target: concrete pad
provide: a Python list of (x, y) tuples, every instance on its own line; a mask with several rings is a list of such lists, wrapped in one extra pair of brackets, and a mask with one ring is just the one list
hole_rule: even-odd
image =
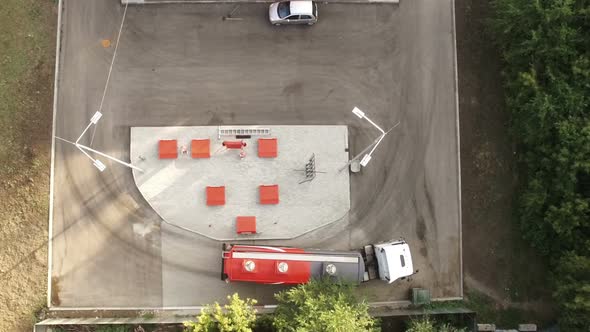
[[(269, 126), (272, 137), (278, 139), (278, 154), (276, 158), (261, 158), (257, 156), (258, 135), (244, 140), (246, 157), (241, 159), (239, 149), (228, 149), (222, 146), (222, 141), (235, 140), (235, 136), (218, 136), (218, 126), (199, 126), (195, 127), (131, 127), (130, 159), (145, 171), (133, 173), (138, 188), (148, 203), (167, 222), (190, 230), (216, 240), (249, 239), (290, 239), (342, 219), (350, 209), (350, 188), (348, 171), (339, 171), (348, 161), (348, 131), (346, 126)], [(158, 142), (162, 139), (176, 139), (180, 150), (191, 145), (192, 139), (211, 139), (211, 157), (202, 159), (190, 158), (190, 151), (173, 160), (157, 158)], [(236, 220), (237, 216), (256, 216), (258, 233), (238, 236), (236, 232)], [(279, 185), (279, 203), (267, 205), (259, 202), (259, 189), (260, 185)], [(206, 201), (206, 190), (207, 186), (225, 186), (225, 205), (207, 206)], [(305, 180), (304, 168), (311, 155), (315, 155), (317, 175), (312, 181), (300, 183)]]

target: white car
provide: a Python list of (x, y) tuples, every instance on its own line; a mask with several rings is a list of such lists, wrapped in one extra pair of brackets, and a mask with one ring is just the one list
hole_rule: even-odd
[(285, 1), (272, 3), (269, 8), (269, 17), (270, 21), (273, 25), (290, 24), (305, 24), (312, 25), (317, 22), (318, 15), (317, 10), (317, 5), (312, 1), (304, 1), (299, 0), (295, 1)]

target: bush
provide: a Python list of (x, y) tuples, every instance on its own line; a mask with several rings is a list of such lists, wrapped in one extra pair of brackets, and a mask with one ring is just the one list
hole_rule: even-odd
[(273, 325), (274, 319), (274, 315), (270, 314), (264, 314), (258, 316), (254, 324), (253, 330), (257, 332), (274, 332), (275, 330), (274, 326)]
[(222, 308), (216, 301), (214, 305), (206, 307), (197, 318), (196, 322), (189, 321), (184, 323), (188, 331), (193, 332), (253, 332), (252, 327), (256, 319), (256, 311), (252, 306), (258, 302), (252, 299), (248, 299), (244, 300), (240, 299), (237, 293), (231, 296), (227, 296), (229, 303)]
[(353, 295), (353, 285), (338, 282), (334, 282), (328, 279), (313, 280), (309, 283), (283, 291), (275, 295), (278, 305), (274, 317), (274, 326), (279, 331), (313, 332), (318, 331), (328, 332), (379, 331), (378, 325), (368, 312), (368, 306), (364, 301), (360, 301)]
[(424, 318), (414, 319), (410, 320), (406, 332), (465, 332), (465, 329), (461, 329), (454, 327), (447, 323), (438, 323), (434, 320), (428, 317), (422, 317)]
[(427, 318), (423, 319), (414, 319), (409, 322), (408, 327), (405, 332), (435, 332), (434, 322)]

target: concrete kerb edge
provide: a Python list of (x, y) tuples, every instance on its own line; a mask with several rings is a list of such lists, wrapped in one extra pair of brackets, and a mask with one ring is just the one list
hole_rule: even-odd
[[(204, 306), (197, 306), (193, 307), (177, 307), (170, 309), (166, 309), (165, 313), (159, 308), (142, 308), (140, 311), (139, 308), (130, 308), (120, 309), (128, 316), (103, 318), (94, 317), (97, 312), (93, 309), (82, 308), (82, 311), (93, 310), (92, 317), (64, 318), (49, 318), (35, 324), (35, 328), (44, 329), (59, 325), (74, 325), (78, 326), (89, 325), (114, 325), (137, 324), (181, 324), (188, 320), (192, 319), (200, 313)], [(258, 314), (266, 314), (273, 313), (276, 309), (277, 305), (261, 305), (259, 306), (254, 306)], [(140, 317), (129, 317), (129, 311), (151, 312), (156, 311), (160, 311), (153, 317), (148, 318)], [(81, 311), (79, 307), (71, 311)], [(67, 309), (63, 312), (70, 310), (71, 309)]]
[[(174, 307), (57, 307), (51, 310), (58, 311), (179, 311), (183, 310), (188, 311), (194, 311), (198, 313), (207, 306), (176, 306)], [(407, 306), (411, 304), (411, 301), (405, 300), (399, 300), (397, 301), (369, 302), (369, 306), (375, 308), (385, 306)], [(274, 310), (278, 305), (260, 305), (258, 306), (254, 306), (255, 309), (260, 310)], [(460, 299), (458, 298), (442, 298), (440, 299), (434, 299), (431, 301), (447, 301), (450, 299)]]
[(462, 233), (462, 195), (461, 190), (462, 186), (461, 181), (461, 169), (460, 146), (460, 123), (459, 100), (458, 73), (457, 51), (456, 30), (455, 0), (451, 0), (452, 23), (453, 49), (454, 73), (455, 97), (456, 119), (456, 129), (457, 151), (457, 161), (458, 169), (457, 167), (458, 179), (458, 201), (459, 231), (459, 238), (460, 278), (460, 292), (461, 300), (464, 296), (463, 278)]
[[(277, 0), (151, 0), (121, 0), (121, 5), (139, 5), (172, 4), (207, 4), (230, 3), (271, 3)], [(325, 4), (330, 3), (355, 4), (374, 4), (378, 3), (393, 4), (399, 4), (399, 0), (322, 0), (318, 1)]]
[(50, 173), (49, 207), (48, 234), (48, 258), (47, 307), (51, 308), (51, 287), (52, 265), (52, 249), (53, 227), (53, 212), (54, 180), (55, 158), (55, 144), (56, 122), (57, 105), (58, 95), (59, 72), (61, 49), (61, 39), (63, 0), (59, 0), (58, 5), (58, 9), (56, 43), (54, 87), (52, 125), (51, 150)]
[[(71, 311), (166, 311), (170, 312), (187, 311), (181, 316), (190, 316), (197, 315), (207, 306), (178, 306), (176, 307), (79, 307), (55, 308), (51, 310), (64, 312)], [(372, 308), (389, 307), (393, 306), (394, 307), (404, 308), (411, 305), (411, 301), (405, 300), (400, 300), (398, 301), (369, 302), (369, 306)], [(272, 313), (277, 307), (277, 305), (260, 305), (253, 307), (260, 313)], [(454, 301), (464, 299), (461, 297), (445, 297), (443, 298), (433, 298), (432, 301), (435, 302)], [(105, 318), (104, 324), (118, 324), (115, 318)], [(80, 322), (80, 318), (72, 318), (70, 323), (75, 324)], [(60, 324), (67, 324), (68, 317), (60, 319)], [(99, 319), (91, 318), (93, 319), (92, 324), (101, 324)], [(44, 324), (41, 321), (37, 326), (50, 326), (56, 324)], [(141, 317), (134, 317), (134, 319), (141, 319)], [(120, 324), (129, 323), (127, 322), (121, 322)], [(152, 320), (153, 324), (153, 318), (145, 320)], [(174, 316), (179, 316), (178, 313)]]

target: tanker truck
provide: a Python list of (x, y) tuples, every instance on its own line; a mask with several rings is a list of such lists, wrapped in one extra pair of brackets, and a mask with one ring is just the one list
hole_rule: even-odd
[(339, 279), (357, 284), (374, 279), (380, 279), (388, 283), (392, 283), (398, 279), (402, 279), (414, 274), (412, 259), (409, 246), (404, 239), (375, 244), (367, 245), (358, 250), (346, 251), (311, 249), (304, 249), (292, 247), (257, 245), (223, 244), (222, 253), (222, 268), (221, 279), (227, 282), (251, 282), (263, 284), (298, 284), (307, 283), (310, 279), (328, 277)]

